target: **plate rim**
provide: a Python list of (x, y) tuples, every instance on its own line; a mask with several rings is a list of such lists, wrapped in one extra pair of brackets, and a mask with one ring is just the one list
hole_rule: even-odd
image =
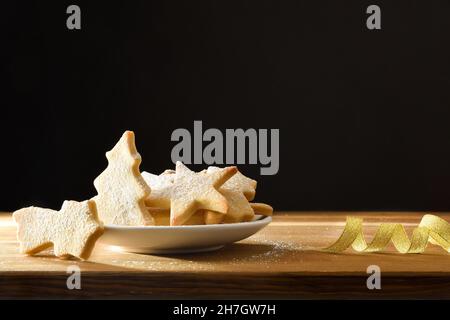
[(105, 229), (118, 230), (188, 230), (203, 229), (208, 228), (219, 229), (223, 229), (234, 228), (242, 226), (254, 226), (267, 224), (272, 221), (272, 216), (254, 215), (259, 218), (255, 220), (245, 222), (233, 223), (220, 224), (200, 225), (192, 225), (170, 226), (129, 226), (125, 225), (105, 224), (104, 227)]

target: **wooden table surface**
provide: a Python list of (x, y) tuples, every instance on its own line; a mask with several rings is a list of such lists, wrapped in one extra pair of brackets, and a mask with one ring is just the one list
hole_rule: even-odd
[[(215, 298), (436, 298), (450, 298), (450, 254), (431, 244), (424, 254), (399, 255), (391, 246), (385, 253), (373, 254), (361, 254), (349, 250), (342, 254), (332, 254), (316, 251), (335, 241), (343, 229), (346, 214), (333, 212), (280, 212), (275, 214), (273, 222), (254, 236), (214, 252), (181, 255), (161, 256), (113, 252), (98, 244), (89, 261), (59, 260), (48, 253), (33, 257), (24, 256), (18, 253), (18, 244), (15, 237), (15, 226), (10, 214), (0, 214), (0, 298), (53, 298)], [(380, 222), (402, 222), (409, 231), (418, 224), (423, 213), (406, 212), (398, 213), (379, 212), (373, 213), (356, 212), (351, 214), (365, 218), (365, 231), (369, 238)], [(369, 290), (366, 285), (367, 275), (366, 270), (371, 264), (381, 267), (381, 290)], [(74, 264), (79, 266), (81, 273), (81, 290), (67, 290), (67, 267)], [(449, 222), (450, 214), (437, 214)]]

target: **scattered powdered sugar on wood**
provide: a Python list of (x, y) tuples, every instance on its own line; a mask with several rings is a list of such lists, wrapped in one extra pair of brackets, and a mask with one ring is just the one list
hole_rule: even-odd
[(233, 264), (234, 263), (248, 262), (252, 261), (260, 263), (267, 263), (267, 267), (269, 268), (273, 262), (284, 263), (287, 261), (281, 258), (286, 256), (297, 253), (302, 250), (301, 246), (295, 243), (285, 241), (277, 240), (273, 240), (260, 237), (260, 238), (248, 244), (255, 245), (255, 253), (248, 255), (240, 257), (239, 256), (232, 259)]

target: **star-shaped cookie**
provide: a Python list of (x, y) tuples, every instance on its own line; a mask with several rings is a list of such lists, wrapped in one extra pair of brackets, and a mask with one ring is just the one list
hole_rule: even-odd
[(130, 225), (153, 225), (153, 219), (147, 210), (144, 201), (149, 195), (151, 191), (150, 187), (146, 184), (140, 173), (139, 168), (141, 161), (141, 156), (136, 150), (134, 133), (130, 131), (126, 131), (112, 150), (106, 153), (108, 164), (107, 168), (95, 179), (94, 184), (98, 194), (94, 199), (96, 201), (100, 218), (107, 224)]
[[(216, 190), (221, 186), (231, 177), (237, 172), (236, 167), (229, 167), (210, 173), (201, 172), (197, 173), (190, 170), (182, 163), (178, 161), (176, 164), (176, 171), (172, 185), (168, 184), (167, 188), (163, 190), (159, 193), (164, 201), (170, 200), (170, 225), (182, 225), (198, 210), (209, 210), (221, 213), (226, 213), (228, 209), (227, 201), (223, 195)], [(172, 176), (169, 172), (167, 175)]]
[[(252, 201), (254, 198), (256, 193), (257, 181), (247, 177), (237, 170), (237, 173), (230, 178), (230, 179), (226, 181), (222, 187), (227, 189), (236, 191), (244, 194), (248, 201)], [(216, 172), (217, 171), (222, 169), (214, 166), (209, 166), (207, 170), (208, 173)]]
[(24, 208), (14, 212), (13, 216), (18, 226), (17, 233), (17, 237), (20, 244), (20, 252), (33, 255), (54, 245), (54, 254), (59, 257), (64, 257), (73, 256), (82, 259), (86, 259), (90, 256), (96, 241), (103, 234), (103, 225), (98, 219), (95, 201), (88, 200), (83, 202), (69, 201), (65, 201), (60, 211), (35, 207)]
[[(229, 208), (225, 215), (221, 216), (215, 212), (207, 211), (205, 213), (205, 224), (221, 222), (228, 223), (233, 223), (252, 220), (254, 216), (254, 212), (248, 200), (254, 198), (256, 191), (256, 181), (245, 176), (238, 171), (238, 172), (220, 187), (219, 191), (227, 200)], [(223, 169), (216, 167), (209, 167), (206, 173), (213, 173)]]

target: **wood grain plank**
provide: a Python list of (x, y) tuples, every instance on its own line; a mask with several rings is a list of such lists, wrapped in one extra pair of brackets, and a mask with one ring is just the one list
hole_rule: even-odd
[[(15, 227), (9, 214), (0, 215), (0, 291), (0, 297), (56, 297), (71, 298), (114, 297), (177, 298), (196, 297), (219, 298), (259, 297), (292, 298), (412, 298), (428, 298), (433, 297), (450, 298), (450, 255), (441, 249), (430, 245), (425, 254), (416, 255), (399, 255), (391, 246), (385, 253), (373, 254), (362, 254), (349, 251), (342, 254), (332, 254), (316, 251), (331, 243), (338, 237), (345, 223), (345, 213), (327, 212), (276, 213), (273, 223), (256, 235), (215, 252), (181, 255), (159, 256), (113, 252), (100, 245), (96, 247), (90, 261), (59, 260), (48, 253), (34, 257), (23, 256), (17, 252), (18, 246), (15, 237)], [(365, 230), (369, 238), (380, 222), (402, 222), (410, 232), (418, 223), (424, 213), (418, 212), (355, 212), (350, 214), (365, 217)], [(367, 267), (373, 264), (380, 266), (382, 273), (382, 291), (368, 290), (366, 286)], [(66, 268), (75, 263), (82, 270), (82, 290), (68, 290), (65, 283), (67, 278)], [(450, 216), (447, 212), (438, 214), (450, 222)]]

